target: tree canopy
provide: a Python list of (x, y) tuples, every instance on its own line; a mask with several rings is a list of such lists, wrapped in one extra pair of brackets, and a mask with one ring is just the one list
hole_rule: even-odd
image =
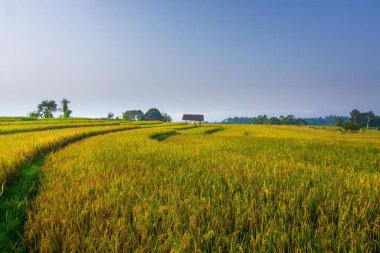
[(53, 113), (57, 111), (58, 108), (56, 102), (53, 100), (43, 100), (37, 107), (37, 111), (36, 115), (41, 116), (41, 115), (45, 118), (53, 118)]
[(123, 119), (128, 120), (142, 120), (144, 117), (144, 113), (140, 110), (128, 110), (123, 113)]
[[(231, 117), (222, 121), (221, 123), (230, 124), (261, 124), (284, 125), (307, 125), (334, 126), (334, 125), (343, 127), (344, 128), (352, 128), (355, 132), (357, 127), (362, 128), (362, 127), (371, 128), (380, 128), (380, 116), (378, 116), (372, 111), (365, 112), (363, 113), (356, 109), (354, 109), (349, 113), (350, 117), (344, 116), (339, 116), (331, 115), (323, 117), (305, 118), (297, 118), (293, 115), (274, 117), (269, 117), (266, 115), (259, 115), (255, 117)], [(350, 122), (353, 124), (345, 124)]]
[(302, 118), (297, 118), (292, 115), (276, 117), (270, 117), (270, 118), (266, 115), (259, 115), (256, 117), (239, 117), (229, 118), (222, 121), (222, 123), (233, 124), (263, 124), (284, 125), (307, 125), (307, 122)]
[(61, 110), (63, 113), (63, 118), (69, 118), (72, 112), (68, 107), (68, 104), (71, 103), (68, 99), (63, 98), (61, 102), (61, 106), (62, 106)]
[(111, 112), (110, 111), (107, 115), (107, 119), (110, 120), (112, 120), (114, 118), (114, 114)]
[(163, 117), (160, 111), (156, 108), (152, 108), (150, 109), (145, 113), (144, 118), (147, 119), (152, 119), (156, 120), (163, 121), (164, 118)]

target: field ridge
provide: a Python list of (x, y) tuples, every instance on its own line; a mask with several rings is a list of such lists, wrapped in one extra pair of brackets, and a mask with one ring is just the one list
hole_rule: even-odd
[(43, 127), (36, 127), (24, 128), (5, 129), (5, 130), (0, 128), (0, 135), (6, 135), (20, 133), (34, 132), (41, 131), (55, 130), (62, 129), (70, 128), (91, 127), (107, 126), (111, 126), (122, 125), (119, 123), (110, 123), (90, 124), (76, 124), (73, 123), (69, 124), (61, 125), (57, 125), (51, 124), (53, 125), (47, 125)]

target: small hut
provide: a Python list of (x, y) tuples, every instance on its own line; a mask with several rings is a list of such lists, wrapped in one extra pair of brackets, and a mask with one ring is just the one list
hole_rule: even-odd
[(201, 125), (201, 122), (204, 121), (204, 115), (192, 114), (184, 114), (182, 118), (182, 120), (183, 120), (187, 123), (189, 121), (193, 121), (196, 125), (196, 122), (199, 122), (199, 125)]

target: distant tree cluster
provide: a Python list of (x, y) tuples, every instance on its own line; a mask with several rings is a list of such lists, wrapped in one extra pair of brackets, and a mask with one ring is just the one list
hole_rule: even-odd
[(284, 116), (280, 116), (279, 118), (275, 117), (270, 117), (270, 118), (266, 115), (260, 115), (256, 117), (254, 121), (254, 124), (263, 124), (282, 125), (307, 125), (307, 122), (302, 118), (296, 118), (296, 117), (292, 115)]
[(251, 117), (239, 117), (229, 118), (222, 121), (222, 123), (231, 124), (263, 124), (282, 125), (307, 125), (307, 122), (302, 118), (297, 118), (292, 115), (276, 117), (269, 117), (266, 115), (258, 115), (260, 116), (249, 118)]
[(64, 113), (59, 117), (65, 118), (69, 118), (71, 115), (72, 111), (69, 109), (68, 104), (71, 103), (69, 100), (64, 98), (61, 102), (61, 108), (58, 108), (58, 107), (57, 103), (53, 100), (44, 100), (37, 106), (37, 110), (29, 113), (28, 115), (29, 117), (42, 118), (53, 118), (55, 112), (60, 111)]
[[(145, 114), (142, 110), (136, 109), (132, 110), (128, 110), (122, 113), (122, 118), (125, 120), (154, 120), (166, 122), (171, 122), (172, 120), (171, 116), (166, 113), (162, 112), (161, 112), (156, 108), (150, 108)], [(114, 114), (112, 113), (108, 113), (107, 118), (108, 119), (114, 119)]]
[(354, 109), (350, 112), (350, 114), (351, 122), (355, 125), (357, 125), (363, 128), (364, 127), (368, 129), (369, 128), (379, 128), (380, 126), (380, 117), (375, 115), (373, 111), (363, 112), (358, 111), (360, 110)]
[(297, 118), (292, 115), (276, 117), (269, 117), (266, 115), (260, 115), (256, 117), (231, 117), (222, 121), (221, 123), (230, 124), (260, 124), (283, 125), (310, 125), (331, 126), (335, 125), (340, 127), (344, 130), (354, 132), (359, 130), (362, 128), (371, 128), (380, 129), (380, 116), (375, 115), (373, 111), (363, 112), (355, 109), (350, 112), (349, 117), (345, 116), (340, 116), (330, 115), (325, 117), (303, 118)]
[(229, 117), (229, 118), (222, 121), (222, 123), (227, 124), (253, 124), (254, 118), (248, 117)]
[(305, 118), (305, 121), (309, 124), (307, 125), (326, 126), (335, 126), (333, 125), (341, 126), (343, 123), (351, 121), (350, 120), (350, 118), (346, 116), (342, 116), (328, 115), (330, 116), (320, 117)]
[(144, 114), (143, 111), (139, 110), (129, 110), (122, 113), (122, 115), (123, 119), (128, 120), (142, 120), (144, 118)]

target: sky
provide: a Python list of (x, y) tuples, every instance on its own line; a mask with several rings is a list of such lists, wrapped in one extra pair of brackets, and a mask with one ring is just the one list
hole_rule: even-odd
[(154, 107), (169, 114), (179, 122), (183, 113), (200, 113), (205, 115), (205, 120), (216, 121), (235, 116), (254, 116), (260, 114), (275, 116), (291, 114), (301, 117), (336, 115), (347, 115), (354, 108), (364, 111), (371, 110), (380, 115), (380, 1), (321, 0), (315, 1), (294, 0), (232, 1), (188, 1), (140, 0), (132, 1), (68, 0), (62, 1), (40, 0), (0, 0), (0, 115), (24, 115), (34, 110), (42, 99), (53, 99), (58, 102), (63, 98), (69, 98), (74, 117), (105, 117), (109, 111), (119, 115), (128, 109), (140, 109), (144, 111)]

